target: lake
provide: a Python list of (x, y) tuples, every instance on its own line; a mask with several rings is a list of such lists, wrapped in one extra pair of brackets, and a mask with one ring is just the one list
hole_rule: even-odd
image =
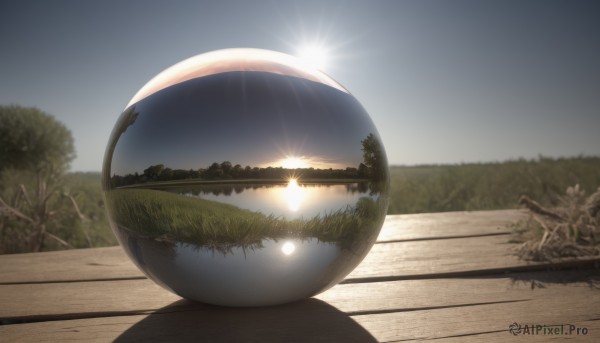
[(361, 197), (368, 197), (376, 202), (378, 194), (370, 194), (368, 183), (326, 184), (303, 184), (293, 180), (285, 184), (210, 184), (179, 187), (170, 187), (160, 188), (162, 190), (182, 195), (233, 205), (242, 209), (287, 219), (312, 218), (316, 216), (320, 216), (355, 207)]

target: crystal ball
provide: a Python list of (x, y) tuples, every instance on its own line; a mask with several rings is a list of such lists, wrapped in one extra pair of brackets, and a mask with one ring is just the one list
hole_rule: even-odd
[(296, 58), (282, 53), (257, 49), (225, 49), (198, 55), (174, 65), (157, 75), (137, 92), (118, 119), (108, 142), (104, 159), (102, 185), (110, 225), (124, 251), (147, 277), (181, 297), (205, 303), (228, 306), (262, 306), (286, 303), (315, 295), (340, 282), (361, 262), (375, 242), (385, 218), (389, 196), (389, 172), (384, 148), (373, 122), (363, 107), (345, 88), (324, 73)]

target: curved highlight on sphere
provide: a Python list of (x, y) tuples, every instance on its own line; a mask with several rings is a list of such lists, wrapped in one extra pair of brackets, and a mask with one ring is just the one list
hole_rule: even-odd
[(265, 72), (301, 78), (324, 84), (349, 94), (346, 89), (327, 75), (302, 60), (286, 54), (262, 49), (244, 48), (233, 48), (213, 51), (195, 56), (182, 61), (164, 70), (144, 85), (127, 104), (126, 108), (151, 95), (161, 90), (182, 82), (196, 78), (222, 73), (236, 71), (252, 71)]

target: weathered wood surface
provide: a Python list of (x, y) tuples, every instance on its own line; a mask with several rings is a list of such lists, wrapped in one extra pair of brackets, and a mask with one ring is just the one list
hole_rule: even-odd
[(495, 211), (457, 212), (412, 214), (406, 215), (391, 215), (387, 217), (383, 228), (378, 238), (378, 242), (382, 243), (384, 242), (437, 239), (494, 235), (503, 235), (511, 233), (511, 229), (507, 227), (507, 224), (515, 222), (519, 220), (528, 218), (526, 211), (518, 210), (497, 210)]
[[(573, 296), (581, 300), (594, 294), (594, 287), (600, 287), (600, 280), (593, 279), (596, 275), (587, 271), (576, 271), (564, 274), (562, 279), (552, 279), (553, 272), (540, 272), (513, 274), (484, 278), (460, 278), (392, 281), (386, 282), (340, 284), (316, 297), (347, 313), (358, 313), (376, 311), (395, 311), (433, 307), (461, 306), (466, 303), (477, 304), (534, 300), (561, 296), (567, 287), (567, 280), (570, 287), (577, 287), (578, 293)], [(141, 314), (152, 313), (182, 298), (165, 291), (150, 280), (143, 280), (92, 282), (75, 282), (66, 286), (62, 283), (18, 285), (0, 285), (0, 319), (44, 321), (42, 320), (101, 316), (107, 312), (114, 315), (137, 313)], [(535, 285), (545, 279), (551, 282), (532, 292), (532, 280)], [(385, 294), (385, 298), (374, 295)]]
[[(118, 247), (45, 253), (0, 256), (0, 325), (0, 341), (64, 341), (69, 340), (102, 341), (287, 341), (325, 341), (384, 342), (443, 338), (449, 341), (547, 341), (553, 338), (592, 341), (600, 339), (600, 271), (592, 264), (600, 260), (571, 261), (559, 270), (548, 270), (548, 264), (520, 262), (512, 252), (513, 244), (509, 244), (507, 223), (525, 217), (521, 211), (487, 211), (397, 216), (388, 216), (379, 240), (365, 260), (344, 282), (312, 299), (275, 307), (243, 309), (224, 308), (193, 303), (163, 290), (142, 276)], [(526, 325), (576, 325), (587, 330), (587, 335), (512, 335), (507, 331), (511, 323)]]
[[(81, 340), (114, 341), (207, 341), (216, 342), (249, 341), (305, 342), (324, 341), (380, 342), (461, 337), (463, 341), (473, 335), (488, 341), (494, 338), (504, 343), (518, 338), (528, 342), (530, 338), (542, 338), (546, 342), (550, 336), (528, 336), (512, 337), (507, 328), (512, 322), (529, 323), (531, 309), (542, 306), (549, 306), (542, 300), (537, 301), (442, 308), (430, 310), (404, 311), (376, 314), (348, 315), (327, 304), (314, 299), (304, 301), (280, 307), (249, 309), (207, 308), (203, 309), (192, 308), (182, 311), (168, 311), (158, 314), (103, 317), (96, 318), (9, 325), (0, 327), (0, 334), (8, 341), (62, 341)], [(592, 342), (598, 339), (598, 320), (587, 320), (584, 313), (595, 310), (592, 303), (580, 302), (574, 306), (567, 301), (558, 298), (551, 302), (551, 307), (566, 308), (565, 312), (545, 311), (535, 314), (535, 323), (563, 323), (565, 318), (569, 318), (581, 327), (587, 328), (588, 334), (584, 336), (561, 336), (560, 338), (578, 338), (582, 341)]]
[[(384, 275), (375, 268), (383, 265), (379, 262), (382, 254), (388, 254), (390, 250), (394, 250), (394, 265), (387, 259), (385, 265), (388, 269), (385, 275), (401, 276), (442, 272), (471, 270), (472, 266), (468, 269), (462, 268), (462, 263), (472, 259), (478, 269), (494, 268), (498, 260), (510, 256), (510, 260), (504, 261), (504, 267), (512, 264), (521, 266), (526, 264), (517, 259), (503, 246), (508, 240), (504, 236), (509, 233), (506, 224), (525, 217), (523, 211), (502, 211), (462, 212), (395, 216), (388, 216), (376, 245), (361, 266), (350, 275), (349, 279)], [(143, 274), (130, 262), (120, 247), (84, 249), (66, 251), (0, 256), (0, 284), (67, 281), (112, 280), (119, 279), (144, 278)], [(474, 259), (468, 254), (485, 255), (487, 260)], [(463, 247), (472, 243), (474, 248), (467, 251)], [(453, 239), (439, 239), (444, 237), (464, 237)], [(419, 216), (423, 216), (423, 221), (418, 220)]]
[[(390, 341), (460, 337), (464, 339), (471, 337), (486, 340), (510, 341), (513, 337), (508, 332), (509, 325), (513, 323), (540, 325), (573, 324), (588, 330), (587, 336), (568, 337), (591, 341), (599, 337), (600, 298), (594, 286), (587, 282), (576, 282), (568, 285), (548, 283), (542, 288), (531, 290), (528, 280), (513, 282), (513, 277), (485, 280), (421, 280), (413, 282), (404, 281), (382, 285), (373, 284), (375, 289), (369, 289), (371, 285), (341, 285), (313, 299), (288, 305), (258, 309), (233, 309), (202, 305), (175, 299), (165, 299), (163, 306), (156, 309), (149, 308), (142, 312), (117, 313), (113, 312), (101, 313), (82, 319), (48, 321), (0, 326), (0, 334), (11, 341), (17, 340), (34, 341), (44, 338), (51, 341), (96, 339), (102, 341), (156, 340), (161, 341), (216, 341), (220, 342), (241, 341)], [(135, 309), (141, 309), (131, 297), (124, 302)], [(534, 273), (528, 277), (535, 279), (545, 277)], [(88, 307), (99, 305), (99, 301), (93, 301)]]

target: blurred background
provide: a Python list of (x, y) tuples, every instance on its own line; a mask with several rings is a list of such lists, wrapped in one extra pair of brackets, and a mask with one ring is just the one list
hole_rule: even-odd
[(0, 226), (0, 253), (9, 253), (112, 245), (117, 244), (106, 221), (100, 185), (102, 158), (113, 125), (132, 96), (156, 74), (183, 59), (212, 50), (235, 47), (263, 48), (295, 55), (318, 67), (346, 87), (369, 112), (385, 144), (392, 177), (390, 214), (517, 208), (519, 197), (524, 194), (548, 206), (558, 206), (558, 196), (575, 183), (590, 194), (600, 186), (600, 49), (600, 4), (595, 1), (377, 1), (254, 1), (250, 3), (234, 1), (207, 2), (199, 1), (5, 1), (0, 2)]

